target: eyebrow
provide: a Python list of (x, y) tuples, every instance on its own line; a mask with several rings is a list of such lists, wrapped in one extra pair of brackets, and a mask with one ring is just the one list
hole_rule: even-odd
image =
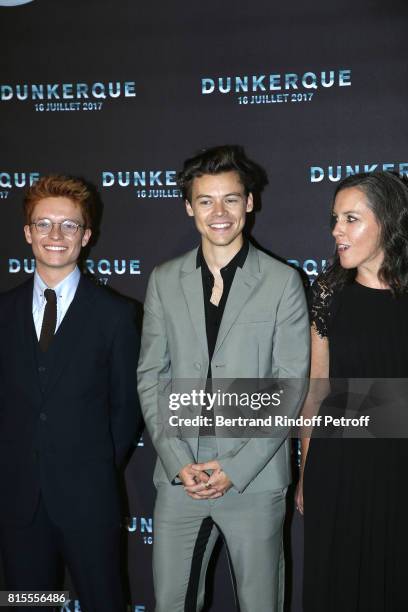
[[(358, 211), (348, 210), (350, 211), (346, 211), (339, 214), (341, 214), (345, 215), (350, 214), (362, 214)], [(332, 214), (332, 215), (336, 215), (339, 213), (336, 213), (333, 209)]]
[(37, 221), (45, 220), (49, 220), (54, 223), (62, 223), (65, 221), (72, 221), (79, 224), (84, 223), (78, 219), (80, 218), (64, 217), (62, 220), (57, 222), (53, 221), (52, 220), (50, 217), (46, 216), (41, 216), (43, 217), (38, 217)]
[[(222, 197), (237, 196), (241, 196), (245, 195), (241, 192), (232, 192), (222, 196)], [(199, 198), (207, 197), (205, 198), (212, 198), (215, 196), (211, 195), (204, 194), (200, 194), (196, 196), (197, 200)]]

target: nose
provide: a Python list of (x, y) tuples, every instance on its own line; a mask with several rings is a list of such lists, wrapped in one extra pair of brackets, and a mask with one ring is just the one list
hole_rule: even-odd
[(54, 240), (58, 240), (63, 239), (63, 235), (61, 229), (61, 225), (58, 223), (53, 223), (52, 228), (48, 236)]
[(222, 199), (215, 199), (214, 207), (214, 211), (216, 215), (220, 216), (224, 215), (225, 211), (225, 207), (224, 202)]
[(339, 219), (334, 224), (332, 231), (332, 234), (335, 238), (344, 234), (344, 226)]

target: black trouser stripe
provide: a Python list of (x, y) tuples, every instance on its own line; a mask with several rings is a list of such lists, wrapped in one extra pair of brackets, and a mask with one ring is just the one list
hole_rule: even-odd
[(236, 577), (230, 553), (225, 536), (224, 535), (218, 524), (216, 524), (217, 528), (220, 533), (223, 540), (224, 545), (226, 549), (230, 574), (232, 582), (233, 589), (235, 602), (236, 612), (240, 612), (240, 608), (238, 594)]
[(211, 517), (206, 517), (202, 522), (199, 530), (194, 548), (191, 566), (190, 576), (185, 599), (185, 612), (196, 612), (197, 608), (197, 604), (198, 590), (203, 559), (209, 538), (214, 524)]

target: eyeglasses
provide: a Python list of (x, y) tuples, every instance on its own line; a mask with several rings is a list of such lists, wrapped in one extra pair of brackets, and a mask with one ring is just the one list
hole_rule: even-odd
[(60, 226), (61, 231), (63, 235), (68, 236), (72, 236), (76, 234), (79, 228), (85, 229), (85, 226), (77, 223), (71, 220), (67, 219), (61, 222), (53, 222), (49, 219), (44, 218), (30, 224), (35, 226), (38, 233), (42, 235), (48, 235), (52, 230), (54, 225)]

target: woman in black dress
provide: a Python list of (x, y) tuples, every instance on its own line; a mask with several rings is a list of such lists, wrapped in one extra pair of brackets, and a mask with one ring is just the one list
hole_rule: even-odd
[[(408, 609), (408, 439), (383, 438), (377, 433), (377, 439), (312, 438), (303, 440), (301, 472), (296, 498), (298, 510), (304, 515), (305, 537), (304, 578), (304, 612), (401, 612)], [(312, 355), (311, 378), (408, 378), (408, 187), (397, 176), (384, 172), (349, 176), (336, 189), (332, 214), (336, 253), (333, 265), (317, 279), (312, 288), (311, 319)]]

